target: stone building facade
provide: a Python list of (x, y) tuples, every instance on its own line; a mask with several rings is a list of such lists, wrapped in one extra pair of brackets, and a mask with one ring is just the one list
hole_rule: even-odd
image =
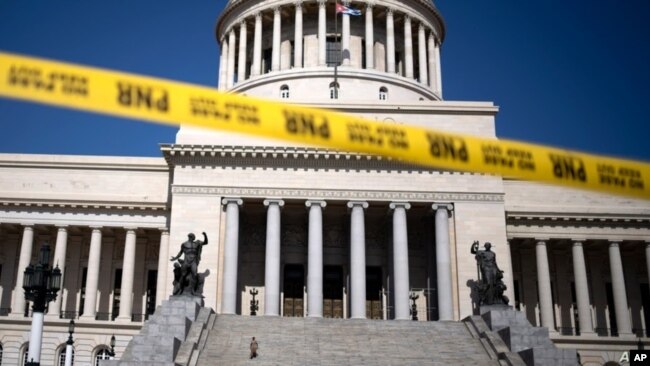
[[(75, 365), (89, 365), (106, 356), (110, 337), (115, 333), (117, 357), (154, 308), (172, 292), (172, 269), (170, 260), (190, 232), (209, 235), (199, 270), (205, 272), (204, 302), (218, 313), (250, 316), (251, 290), (256, 289), (260, 315), (390, 319), (409, 319), (410, 293), (418, 294), (416, 302), (420, 321), (460, 320), (477, 310), (471, 285), (477, 278), (476, 262), (469, 249), (473, 241), (492, 242), (513, 306), (525, 313), (532, 324), (548, 327), (557, 346), (578, 349), (585, 366), (618, 361), (622, 352), (636, 347), (638, 341), (649, 342), (650, 326), (650, 202), (484, 175), (426, 169), (381, 158), (181, 126), (174, 144), (161, 145), (162, 158), (68, 156), (0, 154), (0, 348), (2, 364), (21, 364), (28, 346), (30, 319), (22, 288), (23, 270), (46, 241), (55, 249), (52, 259), (64, 272), (63, 290), (56, 301), (49, 304), (45, 320), (42, 364), (56, 364), (65, 347), (67, 319), (76, 319)], [(490, 102), (445, 101), (442, 97), (440, 49), (446, 31), (442, 17), (431, 1), (353, 1), (347, 5), (363, 10), (361, 17), (334, 16), (334, 1), (230, 0), (214, 31), (221, 47), (219, 85), (220, 90), (337, 110), (390, 124), (406, 123), (496, 139), (495, 119), (499, 109)]]

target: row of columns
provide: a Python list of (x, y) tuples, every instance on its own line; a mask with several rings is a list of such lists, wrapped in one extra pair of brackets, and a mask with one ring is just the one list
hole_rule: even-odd
[[(86, 279), (85, 296), (82, 320), (94, 320), (96, 316), (97, 296), (100, 278), (101, 249), (102, 245), (102, 227), (92, 227)], [(136, 241), (136, 227), (126, 227), (124, 258), (123, 256), (120, 308), (117, 321), (130, 322), (132, 317), (134, 279), (135, 275)], [(23, 285), (24, 270), (30, 263), (34, 238), (34, 225), (24, 225), (16, 282), (13, 294), (12, 315), (23, 317), (26, 301), (22, 287)], [(65, 280), (66, 272), (66, 256), (68, 241), (68, 226), (58, 226), (53, 259), (53, 265), (58, 265)], [(169, 231), (164, 228), (161, 232), (159, 262), (159, 268), (165, 268), (168, 253)], [(48, 316), (59, 318), (61, 311), (63, 294), (60, 292), (55, 301), (51, 302), (48, 307)], [(157, 299), (164, 297), (164, 287), (166, 280), (165, 271), (159, 271), (157, 282)]]
[[(365, 211), (370, 205), (365, 201), (352, 201), (347, 203), (350, 214), (350, 318), (366, 319), (366, 298)], [(323, 317), (323, 218), (322, 211), (327, 205), (325, 201), (310, 200), (305, 202), (309, 212), (308, 245), (307, 308), (309, 317)], [(409, 275), (407, 218), (406, 211), (412, 206), (406, 202), (393, 202), (389, 206), (393, 213), (393, 255), (395, 319), (406, 320), (410, 318), (409, 294), (410, 288)], [(280, 316), (280, 306), (281, 210), (285, 201), (278, 199), (266, 199), (263, 204), (267, 207), (267, 221), (265, 267), (265, 316)], [(433, 204), (436, 215), (435, 226), (436, 236), (436, 257), (438, 288), (438, 302), (440, 320), (453, 320), (452, 287), (449, 230), (449, 216), (452, 206), (448, 204)], [(243, 202), (241, 198), (225, 198), (221, 203), (225, 206), (226, 216), (222, 313), (227, 314), (236, 314), (237, 293), (239, 209)]]
[[(583, 240), (575, 240), (572, 244), (573, 267), (580, 335), (594, 335), (594, 330), (591, 315), (590, 299), (583, 244)], [(631, 324), (628, 312), (628, 305), (619, 242), (610, 242), (608, 250), (614, 303), (614, 309), (619, 335), (624, 336), (632, 336)], [(555, 330), (553, 314), (553, 305), (551, 289), (551, 279), (547, 251), (547, 239), (537, 239), (536, 244), (536, 259), (541, 325), (551, 331)], [(650, 245), (646, 245), (646, 252), (648, 272), (650, 275)]]
[[(235, 48), (237, 35), (234, 27), (226, 32), (226, 36), (221, 41), (219, 89), (229, 89), (233, 87), (237, 74), (237, 82), (247, 80), (247, 22), (243, 19), (239, 24), (239, 60), (235, 66)], [(434, 92), (442, 94), (439, 44), (432, 29), (428, 29), (424, 23), (419, 23), (418, 28), (418, 63), (420, 83), (429, 87)], [(388, 8), (386, 19), (386, 72), (396, 74), (395, 47), (394, 9)], [(303, 17), (302, 2), (298, 1), (295, 5), (294, 54), (294, 68), (303, 68)], [(275, 6), (273, 13), (271, 71), (279, 71), (281, 67), (281, 9)], [(318, 66), (326, 66), (326, 48), (327, 0), (318, 0)], [(411, 16), (404, 15), (404, 75), (408, 78), (414, 78), (413, 41)], [(374, 31), (373, 4), (367, 4), (365, 11), (365, 52), (367, 69), (374, 69)], [(253, 59), (251, 65), (250, 76), (259, 76), (262, 71), (262, 15), (258, 12), (255, 16), (255, 27), (253, 41)], [(350, 16), (343, 13), (341, 35), (342, 63), (345, 67), (350, 65)], [(347, 1), (342, 2), (349, 5)]]

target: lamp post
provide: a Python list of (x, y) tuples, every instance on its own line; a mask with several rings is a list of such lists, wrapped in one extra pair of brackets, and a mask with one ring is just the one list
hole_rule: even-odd
[(66, 347), (65, 366), (72, 366), (73, 350), (73, 338), (72, 336), (74, 332), (75, 326), (74, 320), (70, 320), (69, 326), (68, 327), (69, 337), (66, 343)]
[(29, 265), (24, 272), (24, 279), (23, 288), (25, 292), (25, 298), (33, 303), (32, 308), (33, 312), (32, 317), (28, 358), (26, 365), (31, 366), (40, 365), (40, 360), (44, 315), (45, 310), (48, 302), (55, 300), (61, 285), (61, 272), (57, 265), (53, 270), (49, 266), (50, 249), (49, 244), (45, 243), (41, 246), (39, 262), (35, 265)]
[(115, 353), (114, 348), (116, 344), (116, 339), (114, 335), (112, 335), (110, 342), (110, 347), (111, 347), (109, 356), (111, 357), (111, 360), (113, 360), (115, 356)]

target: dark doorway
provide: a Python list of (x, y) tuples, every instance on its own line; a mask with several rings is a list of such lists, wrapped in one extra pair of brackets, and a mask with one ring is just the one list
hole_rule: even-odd
[(303, 317), (304, 301), (303, 295), (304, 281), (304, 269), (302, 265), (289, 264), (285, 266), (284, 273), (284, 316), (289, 317)]
[(341, 266), (325, 266), (323, 273), (323, 316), (326, 318), (343, 318), (343, 271)]
[(381, 294), (382, 290), (382, 271), (380, 267), (366, 267), (366, 316), (370, 319), (383, 319), (382, 298)]

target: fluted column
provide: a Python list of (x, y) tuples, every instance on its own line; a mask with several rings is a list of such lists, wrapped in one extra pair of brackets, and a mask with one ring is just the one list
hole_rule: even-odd
[(410, 209), (411, 205), (405, 202), (392, 202), (389, 206), (393, 211), (393, 261), (394, 283), (394, 294), (395, 320), (410, 320), (410, 315), (409, 295), (410, 293), (409, 270), (408, 245), (407, 220), (406, 210)]
[(439, 320), (453, 320), (452, 278), (451, 275), (451, 257), (449, 231), (449, 219), (450, 213), (453, 209), (453, 206), (449, 204), (433, 204), (432, 208), (435, 212), (436, 265)]
[(135, 270), (136, 244), (136, 235), (135, 228), (127, 228), (126, 230), (125, 245), (122, 270), (122, 277), (120, 295), (120, 302), (119, 313), (117, 320), (121, 322), (131, 322), (133, 303), (133, 289)]
[(581, 335), (587, 335), (594, 332), (591, 316), (591, 310), (587, 274), (582, 241), (574, 241), (572, 251), (573, 260), (574, 280), (576, 295), (576, 300), (578, 311), (579, 327)]
[(302, 1), (296, 1), (295, 6), (295, 24), (294, 47), (294, 68), (303, 68), (303, 24)]
[(625, 286), (623, 269), (620, 251), (620, 246), (619, 242), (611, 242), (609, 246), (609, 256), (613, 295), (616, 321), (618, 330), (619, 336), (629, 336), (632, 334), (631, 325), (628, 309), (626, 290)]
[(347, 205), (351, 210), (350, 241), (351, 245), (350, 260), (350, 299), (351, 303), (350, 308), (352, 319), (366, 319), (366, 273), (365, 250), (365, 228), (364, 209), (368, 208), (368, 202), (351, 201)]
[(645, 247), (646, 265), (646, 270), (650, 281), (650, 241), (646, 241), (645, 243)]
[(227, 65), (228, 45), (226, 40), (222, 38), (221, 43), (221, 52), (219, 66), (219, 79), (218, 88), (221, 90), (225, 89), (226, 85), (227, 71)]
[(236, 41), (236, 37), (235, 30), (231, 29), (229, 33), (228, 61), (227, 75), (226, 84), (226, 88), (228, 89), (232, 88), (234, 84), (235, 64)]
[(13, 291), (13, 295), (12, 314), (21, 317), (24, 315), (26, 301), (23, 286), (23, 281), (25, 268), (29, 265), (31, 260), (34, 234), (34, 229), (32, 225), (24, 225), (20, 254), (17, 271), (16, 272), (16, 284)]
[(281, 38), (281, 11), (279, 7), (275, 7), (274, 10), (274, 14), (272, 42), (272, 64), (271, 71), (279, 71), (280, 69)]
[(326, 205), (326, 201), (308, 201), (304, 203), (309, 210), (308, 245), (308, 266), (307, 289), (307, 305), (308, 317), (323, 317), (323, 225), (322, 210)]
[(97, 291), (98, 291), (101, 256), (102, 234), (101, 227), (91, 227), (92, 231), (89, 254), (87, 272), (85, 294), (85, 299), (83, 313), (80, 319), (94, 320), (96, 315), (96, 309)]
[(246, 75), (247, 53), (247, 25), (244, 19), (240, 24), (239, 52), (238, 65), (237, 82), (240, 82), (246, 80)]
[(413, 50), (412, 37), (411, 18), (408, 16), (404, 16), (404, 39), (405, 61), (405, 76), (408, 78), (414, 78), (413, 65)]
[(387, 62), (386, 60), (387, 73), (395, 73), (395, 47), (394, 24), (394, 20), (393, 9), (387, 9), (386, 24), (386, 38), (387, 36), (386, 52)]
[(167, 295), (165, 290), (167, 283), (167, 269), (170, 265), (169, 250), (169, 231), (166, 227), (161, 229), (158, 266), (157, 271), (156, 303), (156, 306), (160, 305)]
[(281, 217), (280, 210), (285, 201), (268, 199), (264, 201), (264, 205), (268, 207), (267, 212), (266, 239), (265, 276), (265, 306), (264, 316), (276, 316), (280, 315), (280, 270), (281, 248)]
[(318, 66), (326, 66), (326, 7), (327, 1), (323, 0), (319, 0), (318, 3), (319, 12), (318, 29)]
[[(350, 48), (350, 15), (343, 13), (342, 16), (342, 37), (341, 41), (342, 53), (342, 65), (346, 66), (350, 66), (350, 59), (351, 55)], [(342, 0), (343, 5), (347, 6), (351, 5), (349, 0)]]
[(546, 242), (547, 241), (538, 239), (536, 245), (536, 258), (537, 272), (538, 292), (541, 320), (541, 326), (548, 328), (549, 332), (554, 332), (555, 328), (553, 314), (553, 307), (551, 287), (551, 282)]
[(222, 305), (221, 314), (236, 314), (237, 290), (238, 260), (238, 245), (239, 223), (239, 208), (243, 203), (242, 199), (234, 198), (224, 198), (221, 203), (226, 206), (226, 225), (225, 238), (224, 261), (223, 287), (222, 296)]
[(435, 52), (435, 56), (436, 78), (436, 90), (439, 96), (442, 97), (442, 91), (441, 72), (441, 68), (440, 49), (439, 45), (436, 41)]
[(66, 257), (68, 233), (67, 226), (58, 226), (57, 235), (53, 260), (53, 267), (58, 266), (62, 274), (61, 285), (61, 289), (55, 300), (49, 304), (47, 317), (59, 318), (62, 303), (64, 283), (67, 276), (66, 267)]
[(418, 34), (419, 68), (419, 73), (420, 83), (424, 85), (428, 85), (427, 64), (426, 39), (424, 24), (420, 24), (418, 30)]
[(253, 55), (251, 70), (251, 76), (255, 76), (260, 75), (261, 71), (262, 44), (262, 18), (261, 13), (256, 13), (255, 16), (254, 42)]
[(435, 40), (434, 33), (430, 29), (428, 39), (428, 59), (429, 77), (429, 81), (430, 89), (435, 92), (437, 87), (436, 86), (437, 83), (436, 78), (437, 72), (436, 68), (435, 55)]
[(366, 5), (365, 20), (365, 37), (366, 45), (365, 43), (366, 63), (366, 69), (374, 69), (374, 34), (373, 3), (369, 3)]

